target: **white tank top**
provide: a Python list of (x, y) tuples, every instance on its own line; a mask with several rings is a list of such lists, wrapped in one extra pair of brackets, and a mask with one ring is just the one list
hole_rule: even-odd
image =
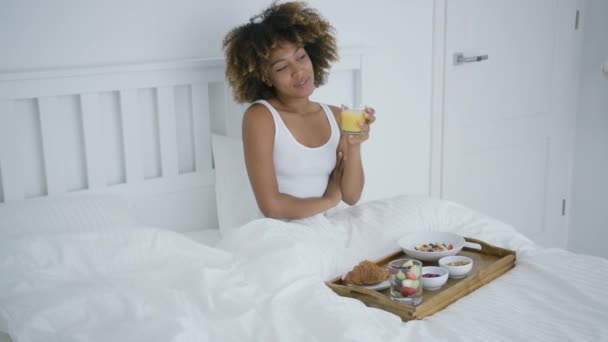
[(299, 143), (291, 133), (276, 110), (266, 100), (259, 100), (254, 103), (260, 103), (267, 107), (272, 114), (275, 125), (274, 147), (273, 156), (274, 166), (279, 192), (301, 198), (320, 197), (324, 194), (330, 175), (336, 165), (336, 152), (340, 137), (340, 132), (334, 116), (330, 108), (325, 104), (321, 104), (330, 125), (331, 134), (329, 140), (321, 146), (312, 148)]

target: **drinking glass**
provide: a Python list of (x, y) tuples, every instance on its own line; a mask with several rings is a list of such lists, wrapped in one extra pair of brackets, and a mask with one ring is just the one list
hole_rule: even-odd
[(422, 264), (420, 260), (406, 258), (392, 261), (388, 264), (390, 284), (390, 294), (392, 299), (408, 305), (419, 305), (422, 301), (422, 284), (420, 280)]
[(362, 105), (342, 105), (341, 118), (341, 129), (343, 133), (348, 134), (361, 134), (361, 128), (358, 124), (366, 121), (365, 114), (365, 110), (366, 106)]

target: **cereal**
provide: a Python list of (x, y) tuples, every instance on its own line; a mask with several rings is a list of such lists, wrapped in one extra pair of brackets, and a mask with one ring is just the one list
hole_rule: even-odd
[(443, 243), (430, 243), (428, 244), (422, 244), (418, 246), (415, 247), (415, 250), (425, 252), (438, 252), (452, 250), (453, 248), (452, 244), (445, 245), (447, 244)]
[(463, 266), (469, 264), (469, 262), (465, 261), (459, 261), (455, 262), (450, 262), (446, 264), (449, 266)]

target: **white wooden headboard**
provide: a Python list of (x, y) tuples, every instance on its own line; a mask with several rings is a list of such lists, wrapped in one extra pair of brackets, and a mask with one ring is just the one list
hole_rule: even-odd
[[(0, 74), (0, 202), (53, 199), (59, 197), (86, 194), (117, 193), (130, 200), (142, 222), (181, 231), (217, 227), (214, 186), (214, 174), (210, 138), (212, 132), (239, 138), (241, 117), (246, 106), (235, 104), (224, 78), (224, 63), (220, 58), (170, 62), (36, 71)], [(329, 85), (319, 88), (315, 100), (333, 103), (361, 102), (362, 53), (352, 50), (345, 53), (330, 75)]]

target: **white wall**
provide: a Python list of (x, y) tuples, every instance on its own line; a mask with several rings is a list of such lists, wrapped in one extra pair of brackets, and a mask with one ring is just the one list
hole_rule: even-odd
[[(221, 56), (221, 41), (226, 32), (231, 28), (242, 23), (268, 5), (272, 1), (252, 0), (236, 0), (214, 1), (186, 0), (165, 1), (71, 0), (40, 1), (28, 0), (3, 0), (0, 4), (0, 72), (45, 68), (98, 65)], [(371, 140), (364, 147), (364, 162), (367, 175), (367, 184), (363, 199), (372, 199), (404, 193), (427, 194), (429, 184), (430, 102), (432, 1), (422, 0), (384, 0), (379, 2), (338, 0), (330, 2), (316, 0), (308, 2), (319, 10), (336, 26), (340, 47), (364, 47), (366, 55), (363, 101), (377, 108), (378, 121), (373, 128)]]
[(364, 73), (363, 102), (371, 105), (376, 109), (378, 120), (373, 126), (370, 140), (364, 144), (364, 163), (367, 177), (364, 199), (375, 199), (402, 193), (429, 194), (430, 134), (432, 20), (433, 5), (431, 1), (349, 1), (308, 1), (319, 9), (335, 26), (338, 32), (339, 44), (343, 46), (364, 46), (366, 50)]
[(608, 1), (602, 0), (588, 0), (582, 19), (584, 34), (580, 78), (579, 109), (576, 125), (576, 138), (572, 190), (571, 218), (569, 236), (569, 249), (583, 253), (608, 257), (608, 249), (605, 244), (608, 239), (608, 74), (602, 74), (601, 65), (608, 60)]

